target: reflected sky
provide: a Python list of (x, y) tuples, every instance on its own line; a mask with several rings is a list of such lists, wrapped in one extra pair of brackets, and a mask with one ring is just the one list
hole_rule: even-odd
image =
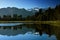
[(49, 35), (45, 34), (42, 34), (42, 36), (38, 35), (30, 34), (27, 33), (23, 35), (21, 34), (14, 36), (12, 36), (0, 35), (0, 40), (56, 40), (56, 36), (54, 35), (53, 34), (50, 38)]

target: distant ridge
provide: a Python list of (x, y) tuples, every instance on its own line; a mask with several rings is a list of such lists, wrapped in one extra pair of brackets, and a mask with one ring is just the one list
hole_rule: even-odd
[(30, 10), (30, 11), (23, 8), (20, 9), (15, 7), (8, 7), (6, 8), (0, 8), (0, 16), (7, 15), (11, 15), (12, 17), (13, 14), (22, 15), (24, 17), (28, 16), (28, 15), (32, 16), (30, 15), (35, 15), (33, 14), (37, 11), (33, 9), (34, 10)]

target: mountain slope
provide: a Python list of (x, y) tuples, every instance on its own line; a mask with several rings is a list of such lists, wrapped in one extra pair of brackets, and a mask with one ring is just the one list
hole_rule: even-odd
[(8, 7), (6, 8), (1, 8), (0, 11), (0, 16), (7, 15), (11, 15), (15, 14), (22, 15), (24, 17), (28, 16), (29, 15), (34, 15), (35, 11), (34, 10), (32, 11), (33, 10), (29, 11), (25, 9), (24, 8), (20, 9), (14, 7), (10, 8), (12, 7)]

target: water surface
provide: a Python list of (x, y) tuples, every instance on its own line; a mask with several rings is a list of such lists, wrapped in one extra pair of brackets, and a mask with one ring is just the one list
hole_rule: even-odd
[(57, 40), (56, 36), (53, 34), (50, 36), (44, 32), (43, 32), (41, 36), (39, 32), (41, 31), (38, 30), (37, 32), (36, 29), (35, 27), (37, 26), (38, 28), (38, 25), (34, 26), (36, 25), (30, 25), (26, 24), (28, 25), (23, 25), (23, 23), (8, 23), (4, 24), (6, 23), (2, 24), (4, 23), (0, 24), (0, 40)]

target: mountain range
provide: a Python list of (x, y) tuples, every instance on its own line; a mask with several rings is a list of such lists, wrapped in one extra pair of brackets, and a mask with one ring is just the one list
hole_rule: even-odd
[(22, 15), (24, 17), (28, 16), (28, 15), (32, 16), (30, 15), (34, 15), (37, 10), (34, 9), (32, 10), (33, 9), (27, 10), (23, 8), (20, 9), (15, 7), (8, 7), (6, 8), (0, 8), (0, 16), (7, 15), (11, 15), (12, 17), (13, 14)]

